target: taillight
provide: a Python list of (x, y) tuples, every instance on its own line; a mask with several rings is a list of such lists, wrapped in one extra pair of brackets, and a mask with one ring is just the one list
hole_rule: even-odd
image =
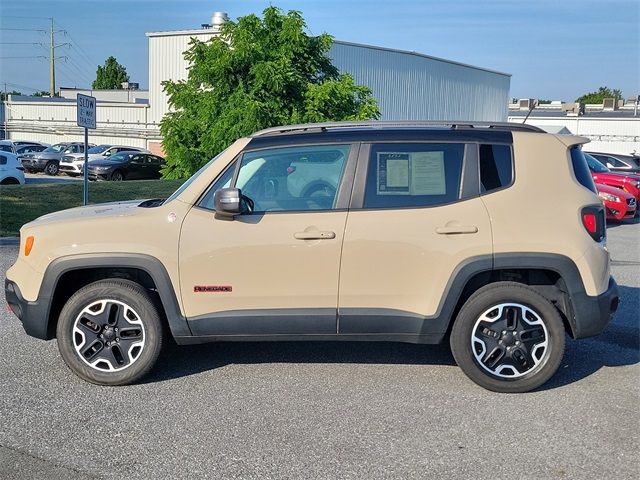
[(585, 229), (593, 239), (594, 241), (599, 242), (605, 238), (606, 232), (605, 215), (603, 206), (590, 206), (582, 209), (581, 214), (582, 223)]
[(590, 234), (594, 234), (597, 233), (597, 223), (596, 214), (592, 213), (583, 213), (583, 224), (587, 230)]

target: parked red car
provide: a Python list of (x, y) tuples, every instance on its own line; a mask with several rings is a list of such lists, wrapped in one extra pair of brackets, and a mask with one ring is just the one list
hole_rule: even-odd
[(594, 183), (601, 184), (621, 189), (635, 197), (636, 203), (640, 202), (640, 175), (628, 173), (613, 172), (606, 167), (596, 159), (588, 154), (584, 154), (593, 177)]
[(598, 194), (604, 203), (607, 220), (616, 220), (631, 219), (636, 215), (637, 204), (634, 196), (618, 188), (596, 183)]

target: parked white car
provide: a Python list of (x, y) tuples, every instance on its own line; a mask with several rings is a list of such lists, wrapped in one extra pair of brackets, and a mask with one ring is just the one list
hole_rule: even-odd
[(24, 184), (25, 182), (24, 169), (18, 160), (16, 155), (12, 153), (4, 151), (0, 151), (0, 185)]
[[(119, 145), (102, 144), (91, 148), (88, 151), (88, 161), (103, 160), (116, 153), (123, 151), (137, 151), (146, 153), (150, 153), (148, 150), (140, 147), (134, 147)], [(70, 176), (78, 176), (83, 173), (84, 161), (84, 153), (73, 153), (64, 155), (60, 163), (60, 171)]]

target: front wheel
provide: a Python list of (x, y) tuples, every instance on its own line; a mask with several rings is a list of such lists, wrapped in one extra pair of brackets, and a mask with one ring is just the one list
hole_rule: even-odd
[(122, 385), (136, 382), (148, 373), (156, 362), (163, 342), (163, 332), (161, 318), (152, 300), (146, 290), (138, 284), (129, 280), (114, 279), (97, 281), (84, 287), (71, 296), (61, 311), (57, 327), (57, 341), (59, 350), (65, 362), (74, 373), (88, 382), (103, 385)]
[(59, 170), (59, 165), (55, 162), (49, 162), (45, 167), (44, 172), (48, 175), (55, 176), (58, 174)]
[(118, 170), (116, 170), (111, 174), (110, 179), (112, 181), (122, 181), (124, 180), (124, 176), (122, 172)]
[(565, 332), (560, 314), (550, 302), (531, 287), (513, 282), (499, 282), (482, 287), (470, 297), (459, 312), (453, 327), (450, 341), (452, 352), (456, 361), (466, 375), (477, 384), (492, 391), (508, 393), (527, 392), (540, 386), (550, 379), (559, 367), (563, 356), (565, 343)]

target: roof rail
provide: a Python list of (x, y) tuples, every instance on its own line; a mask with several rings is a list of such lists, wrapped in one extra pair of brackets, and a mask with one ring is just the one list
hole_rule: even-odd
[(452, 129), (479, 128), (514, 131), (522, 131), (544, 133), (544, 130), (532, 125), (526, 124), (507, 122), (476, 122), (454, 121), (412, 120), (404, 121), (354, 121), (332, 122), (315, 123), (279, 126), (264, 129), (254, 133), (250, 137), (256, 137), (283, 134), (295, 132), (301, 133), (317, 131), (325, 131), (329, 129), (352, 128), (381, 128), (444, 127)]

